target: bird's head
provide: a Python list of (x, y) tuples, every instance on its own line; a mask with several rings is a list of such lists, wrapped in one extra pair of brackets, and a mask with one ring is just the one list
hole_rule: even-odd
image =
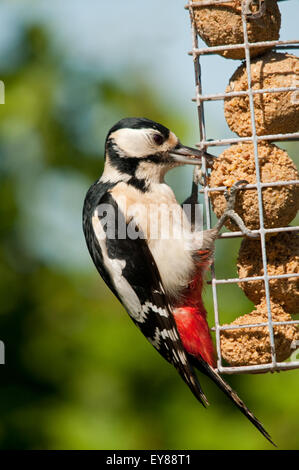
[(106, 177), (112, 176), (119, 179), (121, 175), (124, 179), (134, 178), (139, 180), (156, 181), (161, 181), (168, 170), (178, 165), (191, 164), (200, 165), (202, 160), (202, 151), (182, 145), (176, 135), (164, 126), (151, 120), (144, 118), (126, 118), (121, 120), (112, 127), (107, 135), (106, 144), (106, 157), (104, 173)]

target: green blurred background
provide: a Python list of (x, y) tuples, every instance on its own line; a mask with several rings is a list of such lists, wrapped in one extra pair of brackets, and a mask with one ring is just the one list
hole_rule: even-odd
[[(203, 378), (203, 387), (212, 405), (206, 410), (198, 403), (173, 368), (166, 363), (144, 339), (95, 271), (86, 248), (81, 226), (81, 213), (84, 196), (90, 184), (99, 177), (103, 167), (103, 148), (106, 133), (117, 120), (126, 116), (145, 116), (167, 125), (188, 145), (193, 145), (198, 139), (196, 108), (190, 100), (194, 93), (192, 59), (186, 54), (192, 45), (188, 14), (183, 8), (185, 1), (155, 0), (149, 2), (113, 0), (110, 5), (102, 1), (2, 1), (0, 7), (0, 79), (5, 83), (5, 105), (0, 105), (0, 237), (1, 276), (0, 339), (5, 343), (6, 363), (0, 367), (0, 449), (270, 449), (270, 445), (212, 384)], [(272, 374), (233, 376), (227, 378), (263, 422), (280, 449), (297, 449), (299, 441), (298, 400), (299, 370)], [(215, 56), (203, 59), (204, 92), (220, 92), (239, 63)], [(220, 321), (225, 322), (252, 310), (252, 305), (235, 284), (219, 288)], [(240, 240), (228, 240), (217, 243), (216, 268), (218, 276), (236, 277), (235, 265)], [(222, 103), (211, 103), (206, 110), (208, 137), (220, 138), (232, 135), (224, 122)], [(281, 4), (282, 22), (281, 39), (296, 38), (299, 5), (294, 0)], [(191, 169), (178, 169), (167, 177), (181, 202), (188, 195), (191, 183)], [(206, 286), (205, 297), (212, 325), (212, 307), (210, 287)], [(282, 144), (295, 160), (298, 149), (295, 144)]]

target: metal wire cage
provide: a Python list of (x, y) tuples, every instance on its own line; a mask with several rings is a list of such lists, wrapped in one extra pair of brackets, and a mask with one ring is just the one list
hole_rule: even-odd
[[(266, 187), (292, 185), (299, 184), (299, 180), (271, 182), (265, 183), (261, 182), (258, 154), (258, 142), (262, 140), (273, 141), (299, 140), (299, 132), (258, 136), (256, 130), (254, 103), (254, 95), (258, 93), (277, 93), (283, 91), (293, 91), (299, 99), (299, 87), (296, 86), (254, 90), (251, 85), (251, 68), (250, 49), (255, 47), (268, 45), (277, 49), (292, 49), (299, 48), (299, 40), (275, 41), (269, 41), (250, 43), (248, 37), (246, 14), (246, 9), (242, 8), (242, 20), (244, 43), (239, 44), (200, 48), (198, 46), (198, 37), (195, 25), (194, 8), (199, 6), (206, 6), (232, 3), (232, 0), (203, 0), (197, 2), (189, 1), (185, 8), (189, 10), (192, 33), (192, 51), (188, 53), (193, 56), (195, 76), (196, 95), (193, 100), (196, 104), (198, 113), (200, 141), (198, 147), (205, 150), (209, 147), (222, 146), (228, 146), (234, 143), (249, 142), (253, 143), (255, 165), (256, 169), (256, 184), (247, 184), (244, 189), (255, 188), (257, 191), (260, 229), (252, 231), (260, 234), (262, 261), (264, 275), (244, 278), (217, 279), (214, 263), (211, 267), (211, 280), (214, 310), (215, 327), (217, 355), (217, 370), (221, 373), (233, 374), (287, 370), (299, 368), (299, 361), (278, 362), (274, 338), (273, 325), (299, 324), (299, 320), (273, 322), (272, 318), (269, 280), (282, 278), (299, 277), (298, 273), (275, 275), (269, 275), (267, 267), (266, 234), (272, 232), (299, 231), (299, 226), (271, 228), (264, 228), (262, 188)], [(266, 323), (220, 326), (217, 289), (219, 284), (239, 283), (241, 279), (243, 283), (261, 279), (264, 283), (268, 318)], [(200, 59), (202, 55), (238, 48), (245, 49), (245, 61), (248, 80), (248, 87), (246, 91), (220, 93), (205, 95), (202, 90), (202, 77)], [(227, 97), (247, 95), (249, 99), (252, 133), (251, 137), (241, 137), (225, 139), (207, 140), (204, 115), (204, 103), (213, 100), (223, 100)], [(271, 362), (267, 363), (248, 366), (236, 366), (232, 367), (223, 365), (221, 352), (220, 335), (221, 331), (236, 328), (249, 328), (268, 326), (271, 354)], [(203, 194), (207, 228), (211, 229), (211, 211), (209, 195), (210, 191), (224, 191), (226, 187), (209, 187), (207, 182), (208, 166), (204, 157), (201, 171), (203, 176), (202, 180), (203, 186), (201, 190)], [(228, 232), (220, 234), (220, 238), (243, 237), (242, 232)], [(194, 171), (194, 181), (198, 181), (198, 169)], [(242, 0), (244, 4), (250, 5), (252, 0)]]

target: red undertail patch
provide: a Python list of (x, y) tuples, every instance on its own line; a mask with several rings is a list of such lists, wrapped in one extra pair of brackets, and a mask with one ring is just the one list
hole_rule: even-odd
[(201, 261), (198, 265), (198, 269), (197, 274), (185, 291), (180, 302), (174, 310), (174, 315), (179, 334), (183, 343), (184, 347), (188, 353), (196, 357), (201, 356), (203, 360), (213, 367), (216, 365), (214, 348), (208, 324), (206, 319), (207, 313), (203, 304), (202, 299), (203, 278), (202, 277), (205, 265), (209, 263), (210, 251), (199, 252)]

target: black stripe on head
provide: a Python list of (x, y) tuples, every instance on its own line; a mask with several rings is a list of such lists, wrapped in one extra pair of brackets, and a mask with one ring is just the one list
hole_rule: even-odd
[(113, 143), (110, 139), (106, 146), (106, 152), (108, 152), (111, 165), (117, 169), (121, 173), (126, 173), (132, 177), (126, 182), (143, 192), (147, 191), (147, 185), (144, 179), (140, 179), (136, 178), (135, 173), (138, 166), (140, 162), (140, 158), (130, 157), (124, 158), (120, 157), (114, 148)]
[(154, 129), (160, 132), (164, 136), (165, 140), (168, 139), (170, 133), (169, 129), (162, 125), (156, 122), (146, 118), (128, 117), (130, 118), (125, 118), (117, 122), (110, 130), (107, 136), (107, 140), (110, 134), (120, 129), (130, 128), (131, 129), (136, 129), (149, 128)]
[(116, 168), (120, 173), (125, 173), (131, 176), (135, 176), (136, 168), (137, 170), (140, 160), (140, 159), (136, 157), (128, 157), (124, 158), (120, 157), (117, 151), (114, 147), (113, 140), (107, 140), (106, 145), (106, 152), (108, 153), (110, 162), (112, 166)]

